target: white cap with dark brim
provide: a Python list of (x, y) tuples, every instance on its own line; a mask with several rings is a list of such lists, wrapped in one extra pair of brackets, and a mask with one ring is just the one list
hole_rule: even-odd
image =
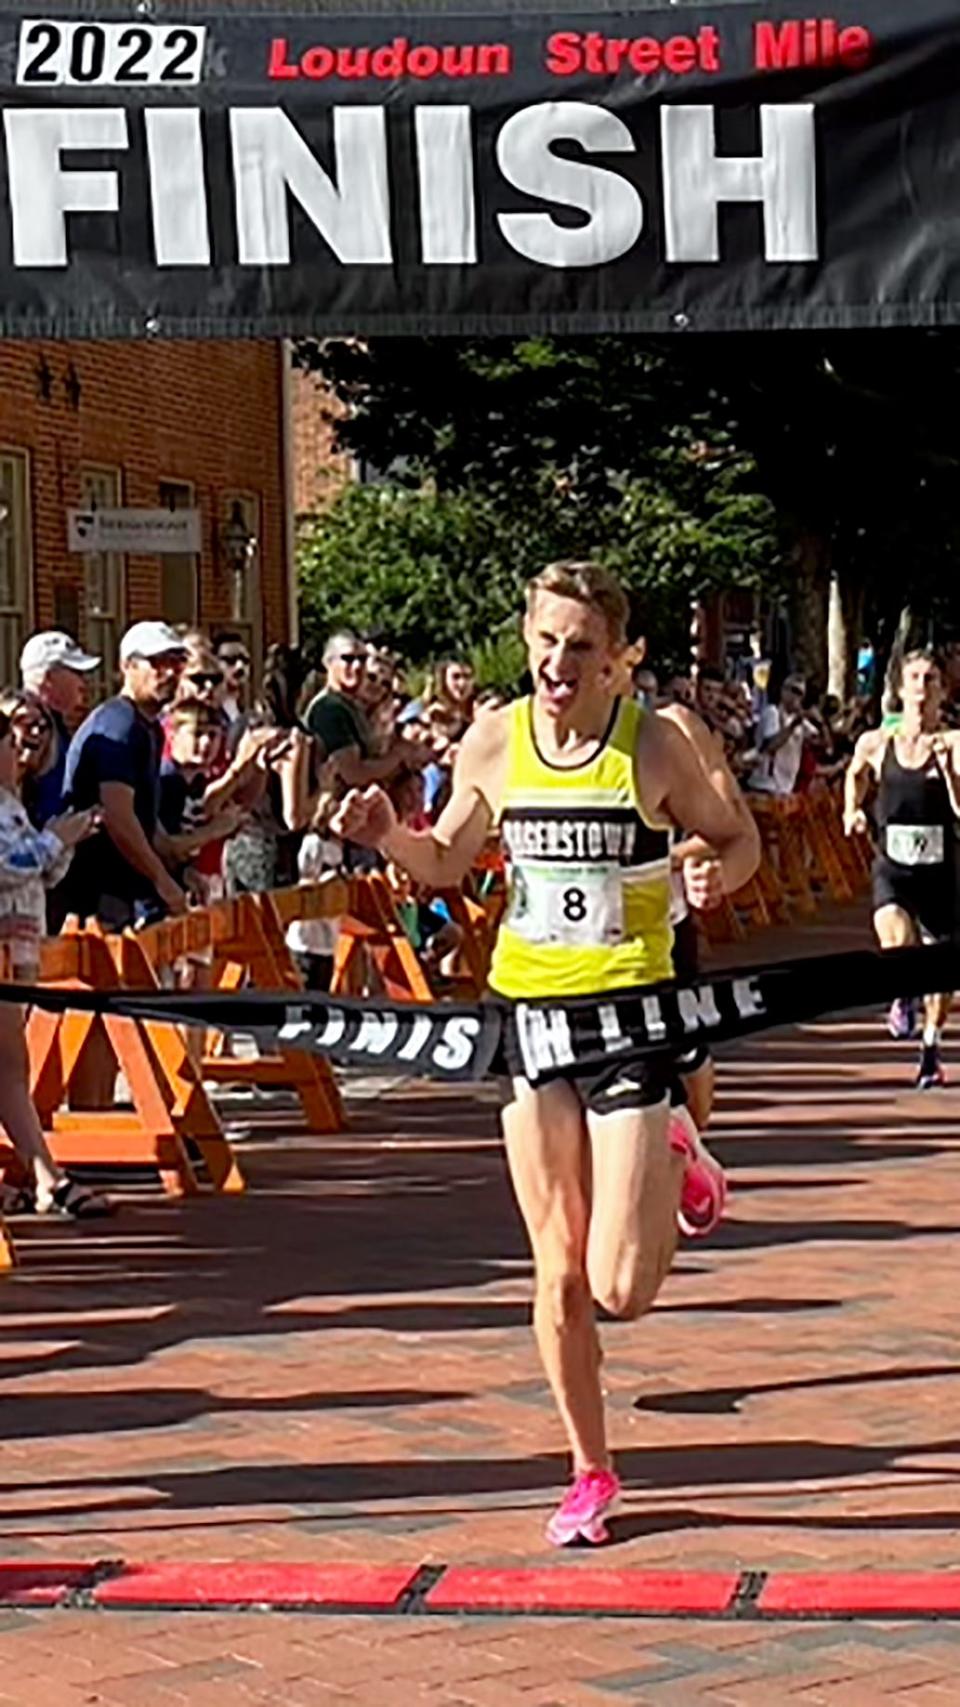
[(164, 654), (178, 652), (186, 655), (188, 649), (181, 634), (168, 624), (161, 621), (146, 620), (135, 624), (125, 632), (120, 642), (119, 659), (122, 665), (137, 657), (148, 659)]

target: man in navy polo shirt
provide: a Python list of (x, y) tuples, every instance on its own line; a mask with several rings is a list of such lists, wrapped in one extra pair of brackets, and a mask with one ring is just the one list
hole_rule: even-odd
[(22, 686), (41, 700), (49, 714), (55, 729), (55, 750), (50, 768), (34, 779), (30, 816), (38, 829), (61, 812), (67, 752), (70, 740), (70, 724), (76, 721), (84, 705), (87, 675), (100, 665), (100, 657), (84, 652), (72, 637), (61, 631), (45, 631), (31, 636), (22, 649), (20, 663)]
[(78, 849), (65, 884), (68, 909), (84, 918), (95, 916), (107, 929), (120, 930), (134, 922), (141, 903), (161, 904), (171, 915), (185, 911), (186, 897), (163, 862), (164, 834), (158, 826), (159, 775), (163, 743), (159, 717), (175, 694), (186, 653), (181, 637), (163, 621), (142, 621), (125, 633), (120, 646), (121, 692), (92, 711), (79, 728), (69, 748), (64, 785), (64, 798), (76, 809), (99, 805), (104, 815), (103, 830)]

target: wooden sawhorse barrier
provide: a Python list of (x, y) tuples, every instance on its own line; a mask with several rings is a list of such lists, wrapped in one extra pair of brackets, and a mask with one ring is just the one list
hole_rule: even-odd
[[(302, 991), (303, 984), (285, 941), (285, 926), (296, 918), (336, 916), (348, 910), (347, 884), (305, 885), (258, 895), (243, 895), (209, 908), (213, 957), (213, 988), (221, 993), (247, 988)], [(327, 1060), (298, 1050), (282, 1050), (270, 1055), (242, 1057), (224, 1054), (216, 1043), (202, 1058), (202, 1077), (215, 1082), (283, 1086), (297, 1092), (309, 1131), (327, 1135), (343, 1130), (344, 1114), (339, 1089)]]
[[(243, 1191), (243, 1174), (195, 1070), (180, 1027), (153, 1022), (76, 1012), (54, 1014), (35, 1008), (29, 1015), (27, 1030), (32, 1092), (52, 1153), (64, 1165), (155, 1166), (166, 1191), (172, 1195), (192, 1194), (201, 1189), (194, 1158), (201, 1159), (214, 1192)], [(79, 931), (75, 926), (43, 944), (41, 980), (57, 989), (157, 988), (159, 981), (145, 943), (134, 932), (109, 938), (96, 925)], [(95, 1037), (111, 1051), (114, 1069), (124, 1074), (133, 1108), (77, 1109), (62, 1106), (75, 1095), (81, 1056)], [(185, 934), (186, 921), (173, 921), (154, 930)]]
[(427, 975), (397, 913), (394, 895), (384, 874), (375, 871), (350, 878), (348, 888), (348, 902), (342, 917), (332, 982), (332, 992), (346, 995), (363, 993), (360, 986), (364, 971), (372, 971), (381, 992), (392, 1000), (431, 1002), (434, 997)]

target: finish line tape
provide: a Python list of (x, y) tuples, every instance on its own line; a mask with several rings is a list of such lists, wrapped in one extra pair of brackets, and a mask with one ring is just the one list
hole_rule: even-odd
[(338, 1065), (447, 1082), (474, 1081), (506, 1069), (508, 1040), (532, 1083), (563, 1071), (599, 1072), (614, 1059), (629, 1060), (690, 1049), (694, 1042), (719, 1042), (894, 999), (950, 991), (960, 982), (960, 950), (951, 940), (927, 946), (845, 953), (719, 972), (686, 986), (671, 982), (584, 997), (507, 1002), (494, 997), (475, 1003), (399, 1003), (304, 993), (247, 991), (231, 994), (118, 990), (84, 990), (0, 984), (0, 998), (56, 1012), (77, 1011), (214, 1028), (226, 1034), (252, 1035), (264, 1051), (296, 1048), (323, 1055)]

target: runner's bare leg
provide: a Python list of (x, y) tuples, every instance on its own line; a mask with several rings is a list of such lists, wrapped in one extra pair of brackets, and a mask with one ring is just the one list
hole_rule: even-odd
[(588, 1110), (587, 1119), (592, 1165), (592, 1201), (587, 1250), (587, 1271), (593, 1297), (610, 1313), (622, 1319), (634, 1319), (649, 1311), (671, 1266), (677, 1243), (677, 1214), (683, 1175), (683, 1158), (670, 1147), (668, 1136), (669, 1107), (666, 1100), (656, 1106), (600, 1116)]
[(574, 1089), (561, 1081), (535, 1089), (519, 1080), (514, 1082), (514, 1098), (503, 1111), (503, 1127), (512, 1182), (533, 1250), (536, 1283), (534, 1326), (541, 1358), (570, 1444), (576, 1473), (608, 1466), (597, 1329), (586, 1266), (590, 1208), (583, 1170), (588, 1144), (582, 1107)]

